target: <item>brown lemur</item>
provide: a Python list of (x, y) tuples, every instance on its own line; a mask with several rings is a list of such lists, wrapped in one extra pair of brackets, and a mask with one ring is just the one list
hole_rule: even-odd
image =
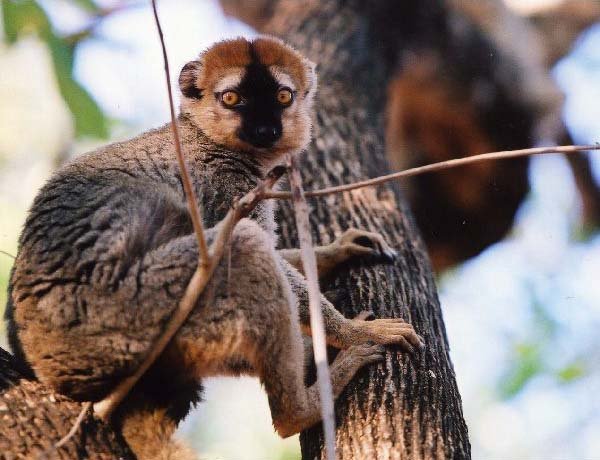
[[(120, 380), (134, 372), (168, 321), (197, 265), (197, 244), (187, 209), (169, 124), (127, 141), (116, 143), (77, 158), (57, 171), (37, 195), (24, 226), (10, 283), (7, 316), (11, 348), (29, 372), (45, 384), (77, 400), (97, 401), (106, 396)], [(300, 271), (298, 250), (276, 250), (276, 228), (272, 201), (265, 201), (232, 232), (230, 258), (222, 262), (186, 323), (112, 418), (139, 459), (172, 458), (178, 448), (168, 440), (179, 422), (200, 398), (201, 379), (210, 375), (258, 375), (267, 392), (274, 426), (281, 436), (288, 436), (320, 421), (317, 387), (305, 387), (302, 333), (310, 334), (305, 280)], [(316, 84), (314, 65), (290, 47), (273, 38), (260, 37), (250, 41), (243, 38), (217, 43), (184, 67), (179, 78), (182, 100), (178, 122), (185, 156), (205, 220), (209, 242), (214, 237), (218, 224), (235, 200), (251, 190), (272, 167), (284, 161), (285, 154), (299, 154), (310, 142), (312, 105)], [(400, 319), (346, 319), (323, 297), (321, 302), (329, 345), (342, 349), (331, 366), (333, 389), (336, 397), (362, 366), (382, 360), (384, 344), (396, 344), (408, 352), (423, 345), (412, 327)], [(329, 245), (316, 248), (321, 275), (354, 256), (389, 256), (391, 250), (379, 235), (351, 229)]]

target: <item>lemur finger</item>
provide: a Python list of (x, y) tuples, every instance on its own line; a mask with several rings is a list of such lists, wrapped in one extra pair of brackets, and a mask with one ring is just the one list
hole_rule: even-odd
[(340, 235), (336, 240), (339, 244), (346, 244), (351, 242), (357, 237), (363, 234), (364, 232), (358, 229), (354, 228), (349, 228)]
[(378, 251), (370, 247), (366, 247), (362, 245), (353, 243), (348, 243), (343, 246), (350, 254), (354, 256), (371, 257), (375, 257), (378, 253)]
[(366, 321), (374, 318), (374, 312), (371, 310), (362, 310), (355, 318), (354, 316), (354, 320), (357, 320)]
[(356, 244), (351, 243), (346, 246), (352, 255), (362, 257), (367, 257), (374, 261), (378, 261), (387, 263), (391, 263), (396, 260), (397, 254), (394, 250), (388, 247), (381, 247), (378, 245), (372, 248), (370, 247), (366, 247)]
[(354, 366), (361, 367), (367, 364), (383, 360), (385, 351), (383, 346), (376, 344), (368, 343), (364, 343), (359, 345), (354, 345), (340, 352), (335, 362), (342, 361), (342, 366), (352, 367)]
[(404, 336), (395, 336), (396, 340), (395, 342), (398, 347), (409, 354), (414, 357), (416, 354), (415, 348), (406, 340)]
[(425, 345), (424, 341), (421, 336), (417, 334), (413, 329), (412, 331), (405, 335), (406, 339), (415, 347), (420, 350), (424, 349)]
[(369, 235), (373, 240), (376, 249), (380, 258), (388, 262), (394, 262), (397, 257), (397, 252), (390, 247), (385, 240), (380, 234), (373, 233)]
[[(391, 248), (380, 234), (366, 231), (356, 230), (349, 239), (349, 242), (356, 246), (370, 249), (372, 255), (383, 259), (389, 262), (393, 262), (398, 254)], [(357, 247), (355, 250), (358, 251)]]
[(383, 360), (385, 355), (385, 349), (382, 345), (376, 344), (372, 344), (369, 343), (357, 346), (360, 347), (359, 352), (364, 360), (369, 363), (376, 362)]
[(410, 324), (404, 325), (395, 325), (395, 327), (389, 327), (385, 328), (385, 332), (393, 336), (401, 336), (417, 349), (421, 349), (424, 348), (424, 342), (422, 338), (418, 335)]

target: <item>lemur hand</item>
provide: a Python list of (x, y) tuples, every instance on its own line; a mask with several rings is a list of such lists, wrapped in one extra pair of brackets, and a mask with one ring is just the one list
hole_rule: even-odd
[(363, 311), (350, 321), (350, 330), (348, 333), (352, 344), (356, 344), (368, 342), (372, 342), (383, 345), (398, 345), (402, 350), (412, 354), (424, 348), (424, 341), (415, 331), (412, 325), (399, 318), (387, 318), (366, 320), (373, 317), (373, 312), (367, 311)]
[(392, 263), (398, 254), (391, 248), (380, 234), (353, 228), (349, 228), (340, 236), (331, 244), (337, 246), (338, 250), (349, 258), (354, 256), (361, 257), (366, 257), (372, 260)]

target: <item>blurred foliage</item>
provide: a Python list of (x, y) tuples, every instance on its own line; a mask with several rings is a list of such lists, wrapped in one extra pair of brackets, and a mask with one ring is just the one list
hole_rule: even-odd
[(507, 399), (516, 396), (532, 378), (544, 371), (545, 367), (542, 360), (542, 355), (539, 344), (533, 343), (520, 343), (515, 346), (514, 351), (514, 356), (510, 366), (505, 375), (500, 381), (499, 388), (500, 395), (503, 399)]
[(556, 376), (560, 383), (570, 383), (582, 377), (586, 374), (586, 369), (582, 362), (576, 361), (571, 363), (560, 369), (556, 372)]
[[(4, 39), (7, 44), (14, 44), (22, 37), (33, 34), (40, 38), (47, 45), (51, 55), (57, 82), (60, 92), (73, 116), (77, 137), (85, 137), (108, 138), (109, 132), (107, 118), (97, 103), (84, 87), (74, 79), (73, 69), (74, 55), (77, 45), (88, 35), (84, 34), (61, 36), (56, 32), (47, 14), (36, 0), (3, 0), (2, 5), (2, 19), (4, 30)], [(91, 14), (101, 14), (99, 9), (92, 0), (75, 0), (74, 3)]]
[(559, 325), (549, 312), (544, 303), (539, 301), (532, 288), (531, 293), (531, 301), (529, 305), (531, 315), (528, 340), (515, 343), (513, 347), (512, 356), (508, 367), (498, 382), (498, 392), (501, 398), (506, 400), (518, 395), (532, 379), (539, 376), (546, 375), (553, 377), (560, 384), (568, 384), (586, 376), (586, 368), (582, 360), (578, 358), (557, 368), (551, 361), (554, 355), (553, 350), (555, 346), (555, 341), (560, 334)]

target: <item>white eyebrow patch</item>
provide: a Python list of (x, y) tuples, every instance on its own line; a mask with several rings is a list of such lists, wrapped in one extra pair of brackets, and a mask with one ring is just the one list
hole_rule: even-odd
[(234, 69), (230, 71), (215, 84), (214, 89), (215, 92), (220, 92), (237, 87), (241, 83), (244, 71), (244, 69), (240, 68), (238, 69)]
[(296, 91), (296, 87), (291, 77), (277, 66), (270, 66), (269, 69), (275, 79), (276, 79), (280, 86), (285, 86), (289, 87), (292, 91)]

